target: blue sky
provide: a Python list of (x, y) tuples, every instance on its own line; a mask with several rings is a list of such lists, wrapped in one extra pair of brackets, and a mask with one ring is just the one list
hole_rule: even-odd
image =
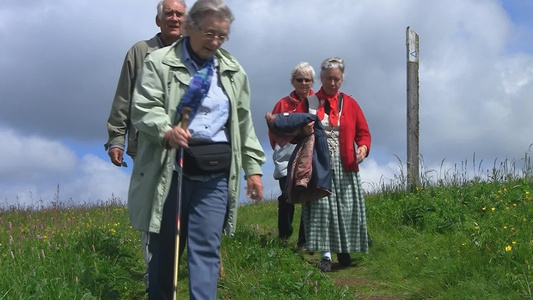
[[(289, 79), (293, 65), (306, 60), (317, 69), (324, 58), (340, 55), (346, 62), (346, 80), (341, 89), (357, 99), (367, 118), (373, 138), (370, 156), (361, 166), (361, 176), (368, 189), (380, 181), (387, 182), (399, 174), (406, 157), (406, 93), (405, 30), (408, 25), (420, 35), (420, 149), (426, 170), (446, 171), (466, 161), (471, 164), (474, 156), (486, 169), (505, 159), (520, 161), (533, 142), (533, 125), (529, 115), (533, 108), (533, 21), (533, 0), (494, 0), (392, 1), (382, 0), (336, 1), (317, 0), (280, 2), (272, 0), (243, 1), (229, 0), (229, 4), (236, 17), (229, 40), (224, 46), (238, 59), (248, 73), (252, 91), (252, 108), (255, 127), (268, 159), (263, 168), (265, 193), (268, 198), (278, 196), (278, 186), (272, 177), (271, 150), (267, 141), (264, 114), (292, 90)], [(0, 5), (0, 111), (0, 204), (29, 205), (54, 201), (60, 186), (59, 200), (81, 203), (105, 201), (115, 196), (126, 202), (130, 168), (117, 168), (110, 163), (103, 146), (107, 139), (106, 122), (124, 55), (134, 42), (152, 37), (157, 31), (154, 21), (157, 1), (43, 0), (32, 2), (4, 0)], [(314, 89), (321, 87), (317, 77)]]
[(525, 0), (514, 0), (512, 1), (502, 1), (503, 7), (515, 25), (519, 33), (517, 38), (509, 45), (508, 50), (514, 52), (522, 52), (533, 53), (533, 43), (530, 42), (533, 37), (533, 21), (530, 14), (533, 12), (533, 1)]

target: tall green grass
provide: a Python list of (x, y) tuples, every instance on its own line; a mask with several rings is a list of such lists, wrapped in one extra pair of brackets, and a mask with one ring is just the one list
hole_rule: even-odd
[(17, 208), (3, 209), (0, 214), (0, 299), (141, 299), (143, 295), (142, 279), (143, 273), (143, 263), (139, 253), (140, 249), (139, 234), (131, 229), (124, 206), (111, 203), (105, 206), (85, 207), (55, 207), (39, 210)]
[[(366, 195), (369, 234), (374, 242), (368, 254), (352, 254), (353, 267), (342, 268), (334, 261), (334, 272), (323, 274), (316, 269), (320, 254), (309, 255), (297, 249), (294, 235), (287, 245), (277, 239), (277, 202), (273, 201), (241, 206), (236, 236), (223, 239), (222, 255), (225, 275), (219, 280), (219, 299), (533, 299), (533, 178), (526, 167), (518, 171), (506, 165), (496, 165), (493, 169), (470, 176), (464, 172), (465, 165), (452, 171), (423, 171), (423, 184), (412, 193), (406, 193), (400, 176), (393, 182), (381, 185), (379, 191)], [(140, 234), (130, 227), (125, 206), (115, 199), (92, 206), (62, 205), (58, 196), (51, 207), (30, 208), (18, 207), (0, 207), (0, 299), (147, 299), (142, 278), (145, 268), (140, 247)], [(188, 299), (187, 266), (182, 262), (179, 274), (179, 299)], [(430, 174), (445, 174), (435, 179)]]

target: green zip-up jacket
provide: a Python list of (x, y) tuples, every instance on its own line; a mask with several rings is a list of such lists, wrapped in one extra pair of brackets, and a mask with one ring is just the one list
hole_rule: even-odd
[[(192, 76), (181, 60), (183, 39), (171, 46), (158, 50), (148, 56), (134, 90), (131, 117), (132, 122), (138, 130), (138, 150), (131, 178), (128, 199), (128, 208), (130, 221), (133, 227), (138, 230), (159, 233), (164, 202), (169, 192), (171, 183), (176, 154), (176, 149), (166, 150), (162, 143), (163, 135), (177, 122), (176, 108), (187, 88)], [(224, 229), (225, 235), (232, 235), (235, 231), (238, 203), (241, 181), (240, 172), (244, 170), (245, 176), (257, 174), (262, 175), (261, 166), (265, 161), (265, 155), (255, 133), (250, 110), (250, 92), (248, 78), (241, 65), (226, 50), (220, 49), (215, 54), (219, 64), (219, 75), (220, 81), (230, 100), (230, 115), (229, 120), (231, 145), (233, 152), (228, 184), (228, 208)]]

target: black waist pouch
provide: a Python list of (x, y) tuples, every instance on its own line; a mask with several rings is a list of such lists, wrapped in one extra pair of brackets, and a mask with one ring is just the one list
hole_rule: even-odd
[(183, 172), (188, 175), (205, 175), (228, 172), (230, 169), (232, 153), (230, 144), (226, 142), (222, 142), (218, 143), (188, 145), (190, 148), (184, 149), (183, 166)]

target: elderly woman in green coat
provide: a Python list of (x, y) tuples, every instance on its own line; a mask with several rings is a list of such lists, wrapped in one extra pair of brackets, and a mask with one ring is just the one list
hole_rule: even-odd
[[(228, 6), (219, 0), (197, 0), (186, 17), (185, 37), (170, 47), (153, 52), (145, 61), (141, 75), (135, 87), (131, 119), (139, 133), (138, 153), (132, 173), (129, 192), (128, 207), (131, 224), (135, 229), (150, 232), (150, 247), (152, 258), (149, 268), (150, 283), (149, 296), (154, 299), (170, 298), (172, 291), (172, 279), (175, 239), (178, 167), (176, 158), (180, 147), (185, 150), (181, 192), (182, 198), (180, 246), (186, 241), (189, 270), (189, 282), (191, 299), (215, 299), (220, 261), (219, 252), (222, 232), (231, 236), (235, 231), (240, 185), (240, 173), (243, 168), (247, 184), (247, 196), (255, 200), (262, 199), (261, 166), (265, 160), (264, 152), (255, 134), (250, 111), (250, 91), (247, 75), (234, 57), (219, 47), (227, 40), (233, 16)], [(219, 167), (205, 166), (199, 156), (206, 151), (217, 157), (221, 163)], [(185, 106), (192, 107), (188, 129), (182, 129), (178, 124)]]

